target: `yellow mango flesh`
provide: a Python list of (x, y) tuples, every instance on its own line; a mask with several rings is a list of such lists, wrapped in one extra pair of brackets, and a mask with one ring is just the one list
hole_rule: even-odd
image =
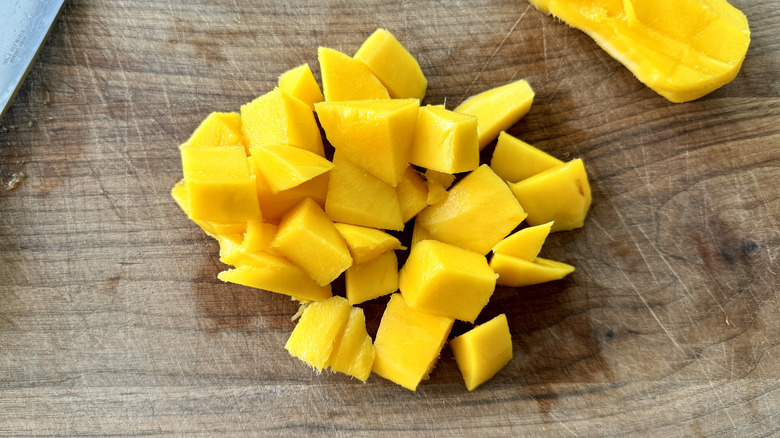
[(346, 244), (336, 228), (318, 204), (309, 197), (282, 217), (272, 247), (299, 266), (319, 285), (326, 285), (333, 281), (353, 263)]
[(533, 285), (561, 279), (575, 270), (573, 266), (564, 263), (537, 257), (534, 261), (530, 261), (514, 257), (499, 253), (495, 253), (492, 257), (490, 263), (490, 267), (498, 274), (497, 285), (516, 287)]
[(450, 173), (442, 172), (431, 169), (427, 169), (425, 173), (425, 178), (429, 181), (433, 181), (438, 182), (444, 189), (448, 189), (451, 186), (455, 179), (455, 176)]
[(724, 0), (621, 0), (598, 1), (592, 0), (530, 0), (539, 10), (552, 14), (589, 35), (599, 46), (629, 69), (640, 81), (672, 102), (686, 102), (703, 96), (733, 80), (740, 69), (750, 42), (750, 33), (747, 17)]
[(410, 159), (410, 163), (422, 167), (449, 174), (470, 171), (476, 169), (479, 165), (479, 147), (477, 133), (477, 117), (458, 113), (439, 107), (429, 105), (420, 108), (414, 133)]
[(310, 180), (289, 189), (274, 193), (265, 177), (255, 157), (249, 156), (248, 160), (256, 178), (257, 195), (264, 220), (271, 222), (278, 222), (280, 218), (292, 208), (306, 198), (309, 197), (313, 199), (322, 207), (324, 207), (329, 181), (329, 172), (316, 177)]
[(402, 216), (404, 224), (414, 217), (423, 209), (427, 206), (428, 190), (427, 182), (422, 177), (412, 166), (408, 166), (404, 173), (400, 182), (396, 187), (396, 191)]
[(491, 251), (492, 247), (507, 235), (525, 219), (526, 214), (505, 183), (487, 165), (483, 165), (469, 174), (451, 188), (442, 202), (428, 207), (418, 214), (416, 222), (428, 231), (433, 238), (484, 255)]
[(434, 366), (455, 320), (447, 317), (432, 315), (414, 310), (405, 303), (401, 294), (396, 293), (391, 296), (381, 320), (374, 342), (376, 353), (373, 369), (375, 373), (408, 389), (415, 391), (421, 380), (427, 377)]
[(428, 194), (427, 193), (426, 204), (429, 205), (434, 205), (439, 203), (443, 201), (447, 196), (447, 192), (445, 187), (439, 182), (435, 180), (427, 180)]
[(352, 265), (345, 274), (346, 297), (350, 304), (355, 305), (397, 291), (399, 287), (399, 275), (397, 258), (394, 251), (390, 250), (367, 262)]
[[(226, 223), (213, 222), (198, 220), (193, 221), (207, 234), (213, 237), (217, 235), (230, 234), (243, 234), (246, 230), (247, 226), (247, 222)], [(171, 195), (176, 203), (181, 208), (183, 212), (189, 216), (189, 203), (187, 199), (186, 186), (183, 179), (176, 183), (171, 191)]]
[(553, 222), (549, 222), (545, 224), (529, 227), (520, 230), (503, 239), (492, 248), (493, 253), (499, 253), (531, 261), (535, 259), (539, 253), (551, 229)]
[(416, 221), (414, 222), (412, 238), (410, 245), (413, 248), (417, 244), (422, 241), (427, 240), (435, 240), (433, 236), (424, 228)]
[(500, 132), (491, 160), (490, 167), (500, 177), (507, 182), (514, 183), (525, 179), (549, 169), (560, 165), (564, 162), (504, 132)]
[(575, 159), (565, 164), (545, 171), (522, 181), (509, 185), (512, 192), (528, 214), (527, 223), (532, 226), (554, 221), (551, 230), (554, 232), (582, 227), (591, 203), (591, 192), (585, 168), (581, 159)]
[(271, 223), (265, 223), (258, 220), (251, 220), (247, 222), (246, 229), (241, 245), (241, 250), (248, 253), (255, 252), (267, 252), (274, 255), (276, 252), (271, 246), (272, 243), (278, 230), (278, 226)]
[(325, 210), (332, 221), (377, 228), (402, 231), (404, 225), (397, 193), (395, 188), (354, 164), (342, 155), (341, 151), (337, 150), (333, 159), (334, 168), (330, 172), (330, 178), (325, 205)]
[(470, 97), (453, 110), (457, 112), (476, 116), (478, 120), (478, 138), (480, 150), (497, 137), (501, 131), (507, 130), (530, 110), (535, 94), (526, 80), (521, 80), (491, 89)]
[(304, 149), (322, 156), (325, 155), (319, 128), (312, 112), (308, 105), (275, 87), (274, 90), (259, 97), (241, 107), (242, 129), (247, 148), (260, 147), (266, 145), (276, 145), (285, 144)]
[(237, 113), (226, 113), (214, 112), (208, 115), (184, 144), (186, 146), (205, 147), (214, 146), (235, 146), (239, 145), (244, 146), (243, 136), (241, 130), (241, 116)]
[(397, 238), (383, 231), (373, 228), (341, 223), (335, 223), (334, 225), (337, 229), (346, 243), (355, 264), (362, 264), (370, 261), (389, 251), (398, 249), (402, 251), (406, 249)]
[(355, 164), (365, 169), (380, 179), (394, 187), (399, 183), (409, 163), (411, 144), (418, 112), (419, 101), (415, 99), (396, 99), (392, 100), (375, 100), (332, 102), (323, 102), (316, 104), (315, 108), (328, 140), (338, 151)]
[(308, 64), (304, 64), (287, 71), (280, 75), (278, 82), (279, 89), (291, 96), (296, 98), (308, 105), (313, 112), (314, 104), (323, 101), (324, 97)]
[(352, 308), (343, 297), (335, 296), (328, 299), (307, 305), (284, 348), (293, 356), (320, 371), (328, 367), (334, 347), (344, 332), (349, 320)]
[(190, 218), (194, 220), (227, 223), (235, 223), (261, 217), (257, 196), (255, 177), (251, 172), (244, 148), (239, 146), (220, 146), (204, 147), (184, 146), (180, 148), (188, 203), (187, 210)]
[(367, 333), (363, 309), (357, 308), (352, 308), (343, 334), (336, 342), (331, 353), (330, 364), (331, 369), (351, 376), (365, 382), (371, 373), (376, 353), (371, 338)]
[(273, 193), (277, 193), (281, 191), (290, 189), (314, 178), (332, 169), (333, 164), (321, 156), (306, 150), (286, 145), (266, 145), (258, 148), (249, 148), (250, 154), (254, 157), (259, 168)]
[(513, 353), (512, 341), (505, 313), (492, 319), (449, 341), (449, 344), (468, 390), (472, 391), (495, 375), (512, 359)]
[(406, 303), (415, 310), (465, 321), (473, 322), (489, 300), (495, 288), (496, 276), (483, 255), (435, 240), (424, 240), (413, 246), (406, 262), (400, 271), (399, 286)]
[(234, 269), (227, 270), (219, 273), (217, 277), (223, 281), (282, 294), (301, 300), (318, 301), (326, 299), (332, 296), (330, 285), (321, 286), (315, 283), (301, 268), (284, 258), (263, 253), (253, 253), (242, 260), (246, 263), (238, 266)]
[(411, 98), (422, 100), (425, 95), (427, 85), (427, 81), (417, 61), (397, 40), (389, 31), (380, 28), (367, 38), (354, 56), (355, 59), (361, 61), (375, 74), (388, 90), (391, 97), (396, 99)]
[(361, 62), (333, 49), (320, 47), (318, 53), (323, 85), (324, 96), (326, 101), (343, 101), (373, 99), (389, 99), (390, 97), (387, 90), (377, 77)]

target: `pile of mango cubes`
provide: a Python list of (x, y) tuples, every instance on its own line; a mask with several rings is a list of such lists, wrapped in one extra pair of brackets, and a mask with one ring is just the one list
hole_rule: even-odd
[[(415, 58), (384, 28), (372, 33), (353, 57), (325, 47), (318, 50), (323, 93), (306, 63), (281, 75), (277, 88), (241, 107), (240, 113), (211, 113), (180, 148), (184, 176), (171, 193), (188, 217), (219, 242), (221, 261), (234, 267), (217, 275), (223, 281), (291, 296), (301, 302), (300, 318), (285, 347), (289, 353), (318, 370), (331, 369), (365, 381), (373, 372), (413, 391), (432, 370), (456, 319), (474, 323), (498, 284), (517, 287), (559, 279), (575, 270), (570, 265), (537, 257), (548, 232), (581, 227), (592, 199), (582, 160), (563, 162), (503, 132), (529, 111), (535, 94), (524, 79), (474, 95), (452, 111), (441, 105), (420, 106), (428, 84)], [(469, 391), (490, 378), (512, 359), (512, 342), (506, 316), (502, 314), (449, 341)], [(367, 332), (364, 311), (355, 305), (391, 294), (374, 340)], [(480, 151), (498, 137), (490, 166), (480, 164)], [(413, 226), (410, 249), (389, 232)], [(332, 295), (331, 282), (344, 275), (346, 297)], [(408, 251), (408, 258), (399, 271), (396, 251)], [(318, 120), (332, 148), (324, 148)]]

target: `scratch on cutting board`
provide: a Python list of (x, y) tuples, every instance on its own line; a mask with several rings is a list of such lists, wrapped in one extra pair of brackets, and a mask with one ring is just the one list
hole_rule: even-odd
[(491, 55), (485, 62), (480, 70), (472, 81), (466, 89), (464, 95), (463, 100), (469, 96), (469, 92), (474, 84), (479, 78), (486, 68), (490, 63), (509, 37), (514, 31), (526, 14), (531, 7), (530, 3), (504, 37), (498, 46)]

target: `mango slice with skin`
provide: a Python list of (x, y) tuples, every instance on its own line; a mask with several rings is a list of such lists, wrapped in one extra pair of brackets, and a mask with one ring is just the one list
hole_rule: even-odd
[(394, 187), (399, 183), (409, 163), (411, 144), (418, 112), (419, 101), (415, 99), (395, 99), (391, 100), (373, 100), (330, 102), (322, 102), (315, 105), (315, 109), (328, 139), (334, 148), (355, 164), (367, 170), (373, 175)]
[(435, 315), (440, 315), (464, 321), (473, 322), (490, 299), (495, 288), (497, 276), (489, 266), (485, 257), (480, 254), (434, 240), (424, 240), (413, 246), (406, 262), (400, 272), (399, 287), (406, 303), (411, 307), (419, 311)]
[(257, 166), (262, 173), (273, 193), (277, 193), (281, 191), (290, 189), (314, 178), (332, 169), (333, 164), (321, 156), (306, 150), (285, 145), (265, 145), (261, 147), (249, 148), (250, 154), (255, 158)]
[(513, 357), (512, 341), (507, 319), (505, 314), (500, 314), (494, 318), (449, 341), (449, 344), (468, 390), (472, 391), (498, 373)]
[(397, 258), (394, 251), (390, 250), (367, 262), (352, 265), (345, 273), (346, 298), (351, 305), (362, 303), (397, 291), (399, 287), (399, 275)]
[(255, 176), (259, 204), (265, 221), (270, 222), (278, 222), (283, 215), (304, 199), (309, 197), (316, 201), (321, 207), (324, 207), (329, 181), (329, 172), (318, 176), (289, 189), (274, 193), (269, 183), (264, 176), (262, 171), (255, 157), (249, 156), (248, 160)]
[(530, 110), (535, 94), (526, 80), (521, 80), (491, 89), (470, 97), (454, 109), (455, 112), (476, 116), (478, 120), (478, 138), (480, 151), (497, 137), (501, 131), (507, 130)]
[(262, 253), (254, 253), (245, 258), (242, 264), (233, 269), (227, 270), (219, 273), (217, 277), (223, 281), (282, 294), (287, 295), (299, 300), (318, 301), (326, 299), (332, 296), (331, 285), (319, 286), (299, 267), (285, 258)]
[(500, 132), (491, 160), (490, 166), (496, 174), (507, 182), (514, 183), (530, 177), (550, 168), (558, 166), (564, 162), (504, 132)]
[(379, 28), (367, 38), (355, 54), (354, 59), (361, 61), (377, 76), (387, 89), (391, 97), (396, 99), (411, 98), (422, 100), (425, 95), (427, 85), (427, 81), (417, 61), (388, 30)]
[(291, 96), (278, 88), (259, 97), (241, 107), (242, 132), (248, 148), (284, 144), (301, 148), (324, 157), (324, 150), (319, 128), (310, 107), (298, 99)]
[(343, 334), (337, 341), (332, 350), (329, 365), (332, 370), (346, 374), (365, 382), (371, 373), (376, 353), (371, 337), (367, 333), (363, 308), (352, 308)]
[(414, 217), (427, 206), (428, 192), (428, 186), (426, 181), (412, 166), (408, 166), (397, 186), (396, 191), (404, 224)]
[(591, 203), (591, 192), (585, 168), (581, 159), (576, 159), (557, 167), (552, 168), (517, 183), (510, 184), (511, 190), (528, 215), (527, 223), (532, 226), (554, 221), (551, 231), (571, 230), (575, 228), (582, 227)]
[(533, 262), (499, 253), (494, 253), (490, 261), (490, 267), (498, 274), (497, 285), (516, 287), (533, 285), (561, 279), (575, 270), (574, 266), (569, 265), (565, 263), (537, 257)]
[(406, 249), (397, 238), (381, 230), (372, 228), (348, 224), (338, 223), (333, 223), (345, 241), (355, 264), (360, 264), (368, 262), (391, 250), (404, 250)]
[(395, 188), (356, 165), (342, 155), (342, 151), (336, 150), (333, 160), (334, 167), (330, 172), (330, 178), (325, 205), (325, 210), (332, 221), (370, 227), (400, 231), (404, 228), (399, 200)]
[(549, 222), (545, 224), (529, 227), (520, 230), (503, 239), (492, 248), (493, 253), (499, 253), (531, 261), (535, 259), (539, 253), (551, 229), (553, 222)]
[[(207, 235), (213, 237), (224, 234), (243, 234), (246, 230), (248, 222), (223, 223), (198, 220), (193, 220)], [(189, 209), (186, 190), (186, 186), (183, 179), (176, 183), (171, 191), (171, 196), (183, 212), (189, 216), (188, 209)]]
[(349, 321), (352, 308), (343, 297), (335, 296), (326, 300), (309, 304), (303, 311), (297, 324), (286, 344), (285, 348), (292, 356), (296, 357), (319, 371), (328, 367), (334, 347), (342, 336)]
[(447, 317), (432, 315), (415, 310), (406, 304), (401, 294), (396, 293), (391, 296), (383, 315), (374, 342), (376, 353), (373, 369), (375, 373), (408, 389), (415, 391), (420, 382), (429, 375), (434, 366), (455, 320)]
[(352, 264), (352, 258), (345, 242), (336, 228), (319, 205), (309, 197), (282, 217), (272, 247), (299, 266), (318, 284), (323, 286), (333, 281)]
[(196, 129), (184, 145), (189, 146), (203, 147), (218, 146), (233, 146), (240, 145), (245, 147), (241, 130), (241, 116), (237, 113), (227, 113), (213, 112), (206, 117)]
[(318, 53), (325, 101), (345, 101), (371, 99), (391, 99), (388, 91), (376, 76), (361, 62), (333, 49), (320, 47)]
[(314, 76), (308, 64), (307, 63), (284, 72), (278, 79), (278, 85), (279, 89), (291, 96), (296, 98), (308, 105), (313, 112), (314, 104), (323, 101), (324, 97)]
[(477, 135), (477, 118), (466, 114), (461, 114), (438, 107), (429, 105), (420, 108), (414, 133), (410, 159), (410, 163), (422, 167), (449, 174), (464, 172), (476, 169), (479, 165), (479, 147)]
[(544, 13), (550, 13), (587, 34), (605, 51), (625, 66), (643, 83), (672, 102), (686, 102), (699, 98), (732, 81), (740, 69), (750, 43), (750, 32), (747, 19), (744, 14), (724, 0), (531, 0), (532, 4)]
[(445, 199), (440, 203), (428, 207), (419, 213), (415, 222), (426, 229), (434, 239), (464, 248), (484, 255), (491, 251), (492, 247), (507, 235), (525, 219), (526, 214), (505, 183), (486, 165), (482, 165), (450, 188)]

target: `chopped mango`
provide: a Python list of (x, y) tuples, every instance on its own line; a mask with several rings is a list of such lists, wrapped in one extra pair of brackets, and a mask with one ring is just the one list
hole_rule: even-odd
[(337, 150), (334, 155), (333, 163), (334, 167), (330, 173), (330, 178), (325, 205), (325, 211), (333, 221), (370, 227), (402, 231), (404, 225), (397, 193), (395, 188), (354, 164)]
[(426, 229), (419, 225), (419, 222), (415, 221), (413, 228), (412, 240), (411, 241), (410, 246), (413, 247), (420, 242), (426, 240), (435, 240), (434, 238)]
[(530, 177), (548, 169), (561, 165), (562, 161), (504, 132), (500, 132), (491, 160), (490, 167), (500, 177), (507, 182), (514, 183)]
[(353, 305), (374, 299), (397, 291), (399, 287), (399, 275), (397, 258), (395, 252), (390, 250), (367, 262), (353, 265), (345, 272), (346, 299)]
[(477, 116), (479, 145), (480, 151), (498, 136), (500, 132), (508, 129), (513, 125), (530, 110), (535, 94), (527, 81), (521, 80), (491, 89), (470, 97), (453, 110), (456, 112)]
[(423, 209), (427, 206), (428, 190), (427, 182), (422, 177), (412, 166), (408, 166), (404, 173), (400, 182), (396, 187), (396, 191), (398, 198), (404, 224), (414, 217)]
[(290, 189), (314, 178), (332, 169), (333, 164), (321, 156), (306, 150), (286, 145), (265, 145), (261, 147), (249, 148), (250, 154), (255, 158), (255, 162), (267, 182), (273, 193)]
[[(217, 235), (228, 234), (243, 234), (246, 230), (248, 222), (224, 223), (195, 220), (194, 222), (207, 234), (213, 237)], [(189, 204), (187, 199), (186, 186), (183, 179), (175, 184), (171, 192), (172, 197), (185, 214), (189, 215)]]
[(278, 83), (278, 88), (289, 95), (298, 99), (307, 104), (313, 112), (314, 104), (323, 101), (324, 97), (308, 64), (306, 63), (283, 73), (279, 78)]
[(504, 286), (518, 287), (538, 284), (561, 279), (575, 270), (574, 267), (565, 263), (544, 259), (538, 257), (532, 261), (522, 259), (495, 252), (492, 257), (490, 262), (490, 266), (498, 275), (497, 284)]
[(261, 217), (257, 196), (255, 177), (251, 172), (244, 148), (239, 146), (220, 146), (204, 147), (184, 146), (180, 148), (188, 206), (187, 211), (190, 219), (223, 223), (235, 223)]
[(371, 99), (389, 99), (390, 97), (387, 90), (377, 77), (361, 62), (333, 49), (320, 47), (318, 53), (323, 85), (324, 96), (326, 101), (345, 101)]
[(300, 300), (317, 301), (323, 300), (332, 296), (330, 284), (324, 286), (318, 285), (299, 267), (285, 258), (264, 253), (253, 253), (244, 259), (245, 264), (240, 265), (235, 268), (221, 272), (217, 276), (220, 280), (250, 287), (287, 295)]
[(477, 118), (470, 115), (457, 113), (443, 108), (428, 105), (420, 108), (414, 133), (410, 159), (410, 163), (422, 167), (449, 174), (464, 172), (476, 169), (479, 165), (479, 147), (477, 135)]
[(436, 239), (451, 244), (485, 255), (490, 252), (493, 246), (506, 236), (525, 219), (526, 213), (505, 184), (487, 165), (483, 165), (473, 171), (453, 186), (448, 192), (444, 201), (428, 207), (418, 214), (416, 221)]
[(371, 337), (367, 333), (363, 308), (352, 308), (343, 334), (336, 342), (331, 353), (329, 366), (332, 370), (344, 373), (365, 382), (371, 373), (376, 353)]
[(374, 342), (376, 353), (373, 369), (375, 373), (408, 389), (415, 391), (420, 382), (429, 375), (434, 366), (455, 320), (447, 317), (432, 315), (415, 310), (406, 304), (401, 294), (396, 293), (391, 296), (381, 320)]
[(554, 220), (551, 230), (554, 232), (582, 227), (591, 203), (591, 192), (585, 168), (581, 159), (576, 159), (562, 165), (547, 170), (517, 183), (509, 184), (512, 192), (528, 214), (527, 221), (529, 225), (540, 225)]
[(545, 13), (551, 13), (572, 26), (585, 32), (605, 51), (624, 65), (643, 83), (672, 102), (686, 102), (703, 96), (733, 80), (740, 69), (750, 43), (750, 30), (746, 16), (724, 0), (622, 0), (603, 1), (589, 0), (531, 0), (532, 4)]
[(315, 105), (316, 112), (328, 139), (333, 146), (355, 164), (365, 169), (380, 179), (394, 187), (399, 183), (409, 163), (411, 144), (418, 112), (419, 101), (415, 99), (396, 99), (331, 102), (322, 102)]
[(388, 90), (391, 97), (399, 99), (408, 98), (415, 98), (421, 101), (425, 95), (427, 85), (427, 81), (417, 61), (397, 40), (389, 31), (380, 28), (368, 37), (353, 57), (361, 61), (375, 74)]
[(350, 317), (352, 307), (343, 297), (335, 296), (328, 299), (307, 305), (284, 348), (293, 356), (298, 358), (319, 371), (328, 367), (335, 346), (344, 333)]
[(318, 285), (325, 285), (333, 281), (352, 264), (352, 258), (345, 242), (336, 228), (319, 205), (310, 198), (307, 198), (282, 217), (272, 247), (302, 268)]
[(377, 229), (349, 224), (335, 223), (335, 226), (345, 241), (355, 264), (360, 264), (368, 262), (391, 250), (404, 250), (406, 249), (397, 238), (383, 231)]
[(445, 190), (450, 188), (455, 180), (455, 175), (448, 173), (438, 171), (431, 169), (426, 169), (425, 176), (426, 180), (438, 182)]
[(553, 222), (549, 222), (544, 224), (525, 228), (516, 232), (505, 238), (495, 245), (492, 250), (495, 253), (499, 253), (531, 261), (535, 259), (539, 253), (543, 244), (551, 229)]
[(428, 192), (426, 201), (427, 205), (432, 205), (437, 204), (445, 199), (447, 194), (447, 189), (451, 186), (455, 179), (454, 175), (430, 169), (426, 169), (425, 175), (427, 182)]
[(241, 116), (237, 113), (227, 113), (213, 112), (199, 125), (188, 140), (183, 144), (187, 146), (203, 147), (216, 146), (235, 146), (239, 145), (244, 146), (243, 137), (241, 130)]
[(217, 235), (213, 236), (219, 244), (220, 252), (220, 261), (226, 264), (235, 266), (243, 261), (244, 254), (241, 249), (241, 245), (243, 240), (243, 235), (235, 234), (227, 234), (225, 235)]
[(246, 231), (241, 242), (241, 250), (244, 252), (267, 252), (274, 255), (276, 252), (271, 246), (272, 243), (278, 230), (278, 226), (271, 223), (267, 223), (257, 220), (251, 220), (247, 222)]
[(450, 347), (463, 377), (468, 390), (472, 391), (495, 375), (512, 359), (513, 349), (511, 336), (505, 314), (501, 314), (492, 319), (449, 341)]
[(317, 154), (323, 156), (324, 150), (319, 128), (312, 112), (307, 104), (276, 88), (274, 90), (259, 97), (241, 107), (242, 130), (247, 147), (260, 147), (266, 145), (274, 145), (285, 144), (301, 148)]
[(269, 182), (265, 178), (255, 157), (249, 156), (248, 160), (256, 179), (257, 192), (260, 208), (263, 214), (264, 220), (271, 222), (277, 222), (286, 213), (305, 198), (309, 197), (313, 199), (322, 207), (324, 207), (329, 181), (329, 172), (316, 177), (292, 188), (274, 193), (270, 186)]
[(424, 240), (413, 246), (406, 262), (400, 271), (399, 286), (405, 301), (409, 306), (419, 311), (465, 321), (473, 322), (489, 300), (495, 288), (497, 276), (489, 266), (485, 257), (480, 254), (434, 240)]

